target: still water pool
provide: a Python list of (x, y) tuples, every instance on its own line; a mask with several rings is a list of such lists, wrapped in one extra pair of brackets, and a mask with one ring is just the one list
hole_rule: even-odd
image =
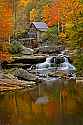
[(0, 94), (0, 125), (83, 125), (83, 85), (79, 83), (77, 84), (76, 85), (75, 81), (71, 80), (64, 81), (60, 80), (61, 81), (53, 82), (52, 84), (48, 84), (40, 85), (32, 90), (30, 90), (26, 89), (13, 92), (7, 92), (4, 94)]

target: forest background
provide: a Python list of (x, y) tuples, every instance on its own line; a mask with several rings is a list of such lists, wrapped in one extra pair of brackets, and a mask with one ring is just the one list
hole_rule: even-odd
[[(60, 44), (64, 45), (67, 49), (69, 49), (72, 54), (73, 63), (75, 64), (77, 71), (77, 75), (83, 75), (83, 0), (0, 0), (0, 52), (5, 51), (6, 51), (9, 45), (8, 42), (8, 40), (13, 34), (18, 37), (21, 33), (22, 34), (28, 30), (31, 22), (33, 22), (38, 21), (36, 22), (42, 21), (48, 24), (48, 29), (47, 33), (43, 34), (42, 38), (44, 39), (48, 39), (49, 43), (53, 43), (55, 46)], [(4, 55), (0, 57), (4, 59)], [(8, 58), (10, 57), (8, 56), (7, 56)]]

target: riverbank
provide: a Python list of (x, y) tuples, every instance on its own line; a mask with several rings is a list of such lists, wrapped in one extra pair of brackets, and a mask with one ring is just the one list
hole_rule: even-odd
[[(28, 74), (27, 77), (26, 76), (25, 74), (25, 76), (22, 74), (19, 73), (23, 72), (27, 74), (25, 71), (26, 70), (19, 70), (16, 78), (12, 73), (10, 74), (11, 73), (6, 74), (8, 73), (1, 73), (0, 76), (1, 76), (0, 79), (0, 93), (3, 93), (11, 91), (16, 91), (24, 89), (31, 90), (32, 90), (36, 87), (40, 86), (41, 85), (48, 85), (46, 84), (50, 85), (53, 84), (57, 84), (57, 82), (61, 81), (63, 82), (71, 80), (71, 81), (75, 81), (74, 84), (76, 81), (76, 84), (80, 82), (80, 78), (79, 80), (77, 79), (70, 79), (67, 77), (62, 77), (62, 79), (59, 75), (59, 77), (50, 77), (48, 78), (42, 77), (38, 79), (35, 75), (35, 77), (31, 77), (31, 75), (33, 76), (32, 74)], [(25, 79), (24, 79), (25, 77), (27, 78)], [(20, 76), (21, 74), (21, 78)], [(19, 79), (18, 77), (19, 75)]]
[[(73, 79), (75, 80), (73, 67), (74, 67), (71, 63), (68, 56), (66, 55), (68, 54), (64, 52), (66, 51), (63, 51), (54, 53), (52, 52), (53, 55), (48, 55), (48, 53), (43, 54), (43, 51), (41, 55), (40, 53), (35, 54), (27, 55), (27, 52), (26, 54), (19, 57), (20, 56), (12, 56), (12, 62), (6, 64), (4, 62), (3, 65), (0, 75), (1, 83), (1, 91), (5, 91), (22, 89), (26, 88), (31, 89), (33, 88), (34, 90), (34, 87), (47, 82), (49, 81), (56, 83), (57, 80), (64, 80), (62, 81)], [(62, 64), (62, 67), (60, 67), (60, 64)]]
[[(44, 85), (49, 84), (47, 85), (56, 84), (60, 82), (61, 84), (61, 82), (65, 84), (68, 82), (69, 84), (69, 81), (75, 81), (73, 83), (77, 85), (80, 84), (82, 85), (83, 83), (83, 77), (78, 77), (75, 79), (70, 79), (67, 77), (68, 78), (64, 77), (63, 78), (59, 77), (55, 77), (47, 78), (36, 79), (32, 81), (31, 80), (27, 80), (19, 79), (13, 75), (9, 73), (7, 75), (7, 72), (2, 73), (1, 71), (0, 76), (0, 93), (3, 94), (6, 92), (12, 91), (16, 91), (20, 90), (20, 91), (24, 89), (30, 90), (34, 90), (36, 86), (37, 87), (41, 85)], [(31, 75), (30, 73), (29, 75)]]
[(76, 83), (83, 83), (83, 77), (77, 77), (76, 79)]

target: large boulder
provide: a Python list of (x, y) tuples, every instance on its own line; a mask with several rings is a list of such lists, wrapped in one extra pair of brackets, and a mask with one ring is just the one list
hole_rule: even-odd
[(33, 64), (35, 64), (45, 62), (46, 58), (46, 55), (23, 55), (21, 56), (12, 57), (14, 58), (11, 60), (15, 60), (11, 62), (13, 63), (12, 64), (22, 63), (25, 64), (30, 64), (28, 65)]
[(20, 79), (31, 81), (37, 81), (37, 80), (36, 76), (30, 73), (26, 70), (22, 69), (17, 69), (14, 74), (14, 76)]
[(59, 46), (42, 46), (38, 48), (36, 48), (34, 49), (35, 53), (42, 53), (55, 54), (60, 54), (62, 50), (63, 52), (64, 48), (65, 47)]
[(34, 50), (30, 48), (27, 48), (23, 46), (23, 49), (21, 53), (25, 55), (32, 55), (34, 52)]

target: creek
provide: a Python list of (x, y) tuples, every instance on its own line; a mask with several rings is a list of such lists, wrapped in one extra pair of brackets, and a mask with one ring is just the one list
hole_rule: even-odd
[[(55, 70), (63, 71), (63, 70), (67, 73), (73, 73), (75, 71), (75, 67), (71, 64), (69, 62), (67, 58), (65, 56), (62, 60), (62, 62), (61, 62), (54, 57), (52, 56), (53, 57), (48, 57), (46, 60), (46, 62), (42, 63), (36, 65), (36, 74), (40, 76), (38, 77), (41, 78), (41, 76), (40, 74), (47, 74), (47, 75), (43, 81), (33, 88), (29, 90), (28, 88), (25, 88), (21, 90), (16, 89), (15, 91), (6, 91), (3, 93), (0, 92), (0, 124), (3, 125), (75, 125), (83, 125), (83, 88), (82, 84), (76, 84), (76, 80), (74, 79), (70, 79), (66, 80), (62, 79), (58, 79), (54, 77), (48, 77), (48, 73), (51, 71), (57, 71)], [(55, 66), (55, 62), (56, 63), (58, 67)], [(43, 76), (42, 76), (43, 79), (45, 77)], [(69, 72), (72, 71), (74, 71), (73, 72)], [(59, 63), (59, 67), (58, 65)]]
[(79, 83), (80, 84), (76, 84), (75, 80), (58, 80), (58, 81), (48, 84), (41, 84), (35, 88), (31, 90), (26, 89), (14, 91), (15, 92), (7, 92), (3, 94), (0, 94), (0, 124), (3, 125), (75, 125), (83, 125), (83, 85)]
[(67, 56), (65, 55), (61, 55), (61, 54), (57, 56), (51, 56), (47, 57), (45, 62), (44, 63), (40, 63), (36, 65), (36, 71), (37, 75), (42, 76), (44, 76), (48, 77), (48, 74), (51, 72), (57, 72), (55, 71), (63, 72), (68, 76), (75, 78), (76, 77), (75, 74), (76, 69), (73, 65), (73, 64), (70, 63)]

